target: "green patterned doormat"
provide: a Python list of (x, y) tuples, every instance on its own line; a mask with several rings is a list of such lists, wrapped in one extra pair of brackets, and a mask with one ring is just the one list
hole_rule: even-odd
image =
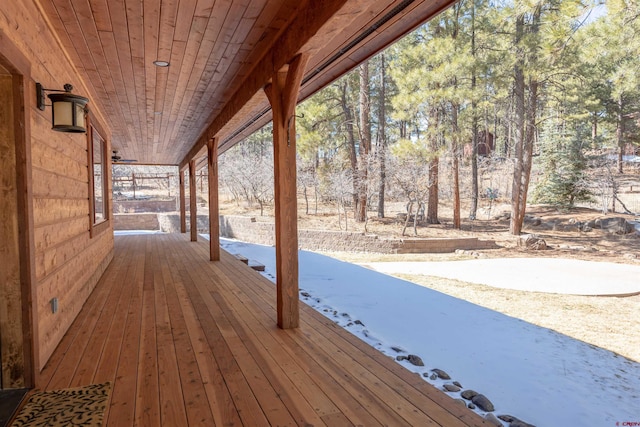
[(77, 388), (40, 392), (36, 392), (30, 396), (28, 400), (12, 423), (10, 427), (33, 426), (51, 427), (74, 426), (85, 426), (98, 427), (102, 426), (103, 417), (107, 406), (112, 384), (108, 382), (103, 384), (96, 384)]

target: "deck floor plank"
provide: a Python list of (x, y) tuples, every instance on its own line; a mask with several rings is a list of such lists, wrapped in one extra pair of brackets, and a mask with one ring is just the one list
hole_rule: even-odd
[(142, 298), (145, 257), (145, 246), (143, 241), (138, 250), (131, 254), (130, 259), (134, 268), (131, 273), (131, 277), (127, 284), (131, 289), (128, 309), (126, 314), (124, 328), (122, 332), (122, 345), (117, 363), (115, 379), (112, 391), (107, 425), (120, 426), (133, 426), (135, 417), (136, 396), (139, 360), (140, 354), (140, 343), (142, 316)]
[[(145, 257), (142, 305), (142, 315), (139, 364), (138, 371), (135, 422), (135, 426), (159, 425), (161, 421), (160, 414), (160, 395), (158, 379), (157, 344), (155, 292), (156, 278), (154, 273), (157, 269), (157, 250), (151, 250), (149, 255)], [(147, 245), (153, 245), (153, 241), (147, 241)]]
[(276, 296), (273, 284), (233, 256), (223, 251), (219, 263), (208, 260), (209, 242), (190, 242), (188, 235), (116, 235), (114, 259), (41, 374), (47, 389), (107, 381), (113, 381), (111, 401), (105, 419), (105, 426), (225, 425), (246, 426), (287, 425), (342, 426), (367, 425), (473, 426), (488, 425), (480, 416), (456, 404), (452, 399), (305, 304), (301, 304), (301, 328), (281, 331), (276, 325)]
[(156, 287), (155, 301), (156, 305), (156, 329), (158, 346), (157, 350), (158, 370), (160, 393), (160, 404), (162, 425), (188, 426), (188, 423), (178, 368), (177, 356), (172, 332), (172, 328), (167, 299), (166, 288), (174, 285), (170, 271), (171, 266), (167, 262), (162, 245), (157, 245), (160, 261), (159, 269), (155, 271)]

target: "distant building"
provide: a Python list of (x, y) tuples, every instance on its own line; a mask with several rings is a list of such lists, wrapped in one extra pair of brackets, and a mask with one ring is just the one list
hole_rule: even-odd
[[(495, 150), (495, 139), (494, 135), (490, 131), (483, 130), (478, 133), (478, 155), (483, 157), (488, 156)], [(463, 152), (464, 157), (467, 158), (472, 156), (472, 143), (468, 143), (464, 145)]]

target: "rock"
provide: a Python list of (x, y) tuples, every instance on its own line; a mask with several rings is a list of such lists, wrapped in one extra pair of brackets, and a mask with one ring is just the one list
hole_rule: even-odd
[(408, 361), (415, 366), (424, 366), (424, 363), (420, 357), (416, 355), (410, 354), (407, 358)]
[(461, 388), (463, 387), (458, 381), (454, 381), (453, 384)]
[(355, 324), (362, 326), (364, 326), (363, 322), (362, 322), (359, 320), (355, 320)]
[(509, 423), (509, 427), (536, 427), (533, 425), (525, 422), (513, 416), (509, 415), (499, 415), (497, 418), (508, 423)]
[(486, 412), (493, 412), (495, 409), (493, 404), (487, 397), (482, 394), (478, 394), (470, 400), (482, 410)]
[(404, 351), (404, 350), (398, 347), (394, 346), (392, 346), (391, 349), (397, 353), (400, 353)]
[(470, 409), (474, 410), (476, 409), (476, 405), (472, 403), (468, 403), (467, 407)]
[(437, 375), (438, 374), (432, 373), (430, 377), (430, 380), (434, 381), (438, 378)]
[(565, 226), (564, 227), (564, 231), (567, 232), (577, 232), (582, 231), (582, 228), (580, 224), (569, 224)]
[(532, 234), (528, 234), (526, 235), (520, 236), (518, 242), (518, 246), (523, 247), (528, 250), (547, 250), (547, 245), (544, 239), (538, 237)]
[(593, 228), (587, 225), (583, 225), (581, 229), (582, 232), (590, 232), (594, 229)]
[(492, 425), (496, 427), (503, 427), (503, 425), (501, 421), (493, 414), (491, 413), (489, 413), (485, 415), (484, 419), (487, 421)]
[(620, 235), (629, 234), (635, 232), (635, 228), (634, 224), (628, 222), (625, 218), (621, 217), (612, 217), (610, 218), (603, 218), (596, 220), (596, 224), (601, 228), (611, 234), (616, 234)]
[(542, 221), (541, 218), (537, 217), (534, 217), (529, 215), (525, 215), (524, 222), (532, 226), (537, 226), (541, 225)]
[(301, 292), (301, 295), (304, 297), (309, 298), (312, 296), (307, 292)]
[(435, 373), (440, 379), (447, 380), (451, 379), (449, 375), (444, 371), (440, 369), (436, 368), (431, 370), (431, 371)]
[(475, 396), (479, 394), (476, 391), (469, 389), (470, 390), (466, 390), (461, 393), (461, 397), (465, 398), (464, 399), (470, 400)]
[(458, 392), (462, 389), (461, 388), (453, 384), (445, 384), (443, 387), (446, 391), (451, 392)]
[(408, 357), (403, 355), (400, 355), (396, 357), (396, 361), (401, 361), (408, 360)]

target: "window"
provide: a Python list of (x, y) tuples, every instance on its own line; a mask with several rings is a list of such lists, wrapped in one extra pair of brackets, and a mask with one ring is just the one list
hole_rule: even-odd
[(107, 170), (106, 143), (104, 139), (94, 126), (90, 125), (88, 133), (88, 138), (89, 170), (90, 204), (90, 232), (92, 237), (104, 229), (108, 227), (109, 212), (108, 208), (107, 185)]

